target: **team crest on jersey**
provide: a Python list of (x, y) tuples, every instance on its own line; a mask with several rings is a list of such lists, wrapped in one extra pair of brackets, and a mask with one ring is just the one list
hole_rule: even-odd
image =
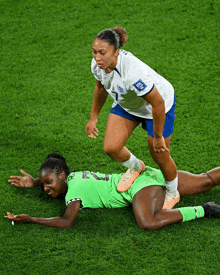
[(147, 86), (141, 79), (139, 80), (135, 83), (132, 85), (140, 92), (146, 88)]
[(119, 93), (124, 94), (124, 92), (123, 88), (118, 85), (117, 84), (117, 88), (119, 92)]

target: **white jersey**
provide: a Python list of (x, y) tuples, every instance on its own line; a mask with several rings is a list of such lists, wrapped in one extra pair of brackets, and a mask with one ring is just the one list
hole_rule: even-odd
[(139, 117), (148, 119), (152, 119), (152, 106), (143, 99), (142, 97), (150, 93), (155, 85), (158, 90), (160, 94), (163, 98), (165, 102), (165, 112), (167, 113), (171, 108), (173, 104), (174, 100), (174, 89), (172, 85), (164, 78), (157, 73), (147, 65), (133, 55), (129, 52), (122, 50), (120, 50), (118, 57), (116, 68), (110, 73), (106, 74), (104, 70), (99, 68), (93, 57), (91, 65), (91, 70), (95, 78), (103, 84), (106, 90), (112, 97), (116, 101), (112, 104), (114, 105), (117, 103), (126, 111), (131, 114)]

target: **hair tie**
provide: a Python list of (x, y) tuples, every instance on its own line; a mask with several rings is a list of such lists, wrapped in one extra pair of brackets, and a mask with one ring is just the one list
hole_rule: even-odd
[(117, 48), (116, 46), (117, 49), (120, 48), (120, 42), (118, 33), (114, 30), (112, 29), (109, 30), (112, 31), (115, 36), (115, 38), (117, 42)]

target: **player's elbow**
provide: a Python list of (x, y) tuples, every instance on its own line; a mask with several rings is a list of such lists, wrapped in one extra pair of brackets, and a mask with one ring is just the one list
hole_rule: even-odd
[(74, 221), (67, 219), (63, 219), (60, 224), (59, 228), (71, 228), (73, 226), (74, 222)]
[(70, 228), (72, 227), (72, 224), (67, 224), (65, 228), (69, 229)]
[(66, 225), (66, 228), (71, 228), (73, 226), (74, 222), (75, 221), (68, 221)]
[(59, 228), (61, 228), (66, 229), (64, 228), (68, 229), (72, 227), (74, 225), (70, 223), (66, 223), (64, 224)]

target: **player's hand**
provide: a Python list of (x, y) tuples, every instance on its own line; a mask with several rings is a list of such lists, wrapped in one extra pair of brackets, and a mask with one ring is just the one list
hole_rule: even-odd
[(168, 151), (166, 152), (170, 152), (170, 151), (167, 147), (165, 143), (165, 141), (164, 137), (154, 137), (153, 140), (153, 147), (155, 152), (158, 153), (162, 153)]
[(25, 214), (15, 215), (9, 212), (7, 212), (7, 216), (3, 216), (6, 218), (12, 221), (20, 223), (26, 223), (31, 222), (31, 217), (29, 217), (29, 216)]
[(96, 138), (96, 136), (99, 136), (98, 132), (99, 134), (99, 132), (96, 126), (97, 120), (89, 120), (89, 121), (86, 126), (86, 134), (91, 138), (97, 139)]
[(22, 170), (19, 171), (24, 175), (24, 177), (20, 176), (10, 176), (11, 180), (8, 180), (8, 182), (17, 187), (22, 188), (24, 187), (29, 188), (34, 187), (34, 181), (35, 181), (33, 177), (29, 174)]

